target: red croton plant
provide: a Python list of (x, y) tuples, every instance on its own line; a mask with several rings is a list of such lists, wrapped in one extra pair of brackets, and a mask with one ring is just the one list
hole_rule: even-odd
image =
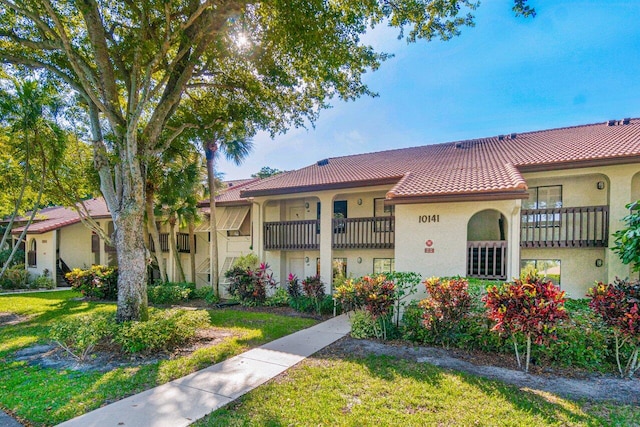
[(565, 293), (550, 281), (530, 274), (520, 280), (516, 280), (512, 283), (506, 283), (499, 287), (495, 286), (489, 288), (486, 295), (483, 299), (487, 308), (489, 318), (497, 322), (492, 330), (512, 336), (518, 365), (522, 369), (517, 340), (517, 333), (523, 334), (526, 340), (526, 358), (524, 371), (528, 372), (532, 341), (536, 344), (545, 344), (550, 339), (556, 339), (555, 331), (557, 322), (562, 319), (567, 317), (564, 307)]
[[(638, 362), (638, 355), (640, 348), (640, 281), (621, 280), (617, 278), (611, 285), (599, 282), (589, 290), (588, 295), (591, 299), (589, 305), (597, 314), (601, 316), (604, 322), (613, 329), (615, 340), (615, 350), (616, 360), (621, 377), (631, 377), (640, 366)], [(620, 350), (626, 344), (631, 345), (632, 351), (623, 369), (620, 359)]]

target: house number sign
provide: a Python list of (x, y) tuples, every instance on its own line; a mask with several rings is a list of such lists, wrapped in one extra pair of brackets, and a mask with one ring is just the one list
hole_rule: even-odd
[(435, 223), (439, 222), (440, 218), (440, 216), (438, 215), (420, 215), (419, 218), (419, 223)]

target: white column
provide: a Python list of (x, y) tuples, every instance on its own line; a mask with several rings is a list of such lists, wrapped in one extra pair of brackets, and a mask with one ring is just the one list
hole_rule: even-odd
[(321, 204), (320, 221), (320, 273), (321, 279), (325, 284), (325, 288), (326, 292), (332, 292), (332, 243), (333, 229), (332, 225), (333, 209), (333, 197), (329, 195), (318, 196)]
[[(625, 223), (621, 219), (630, 213), (625, 206), (631, 202), (631, 184), (634, 171), (630, 171), (625, 169), (625, 170), (616, 171), (608, 174), (609, 180), (609, 248), (614, 247), (614, 240), (613, 233), (625, 227)], [(610, 284), (616, 277), (625, 278), (630, 277), (630, 266), (623, 264), (618, 255), (608, 248), (605, 252), (607, 271), (607, 279)]]
[(509, 221), (508, 252), (507, 279), (509, 282), (512, 278), (520, 276), (520, 251), (521, 219), (521, 212), (522, 200), (518, 199), (515, 202)]

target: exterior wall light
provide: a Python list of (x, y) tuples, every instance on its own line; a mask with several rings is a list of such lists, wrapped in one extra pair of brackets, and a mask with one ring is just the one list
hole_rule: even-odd
[(602, 267), (603, 265), (603, 260), (601, 259), (596, 259), (595, 263), (596, 267)]
[(305, 208), (308, 209), (309, 209), (310, 205), (309, 202), (306, 202), (305, 204)]
[(309, 263), (309, 257), (305, 257), (305, 263)]
[(360, 198), (357, 200), (357, 204), (359, 205), (362, 205), (363, 201), (362, 198)]
[(357, 263), (360, 264), (362, 263), (362, 258), (360, 257), (357, 258)]
[(597, 186), (598, 191), (599, 190), (603, 190), (605, 187), (605, 182), (603, 181), (598, 181), (596, 186)]

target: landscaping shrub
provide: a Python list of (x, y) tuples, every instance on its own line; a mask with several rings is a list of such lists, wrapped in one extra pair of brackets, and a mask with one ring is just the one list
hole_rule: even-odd
[(210, 318), (208, 312), (201, 310), (191, 311), (171, 309), (173, 310), (154, 310), (150, 312), (149, 320), (143, 322), (137, 321), (124, 322), (118, 326), (114, 336), (114, 341), (121, 346), (122, 350), (128, 353), (151, 352), (170, 349), (175, 346), (183, 343), (194, 336), (197, 330), (210, 325)]
[(393, 281), (395, 285), (395, 306), (394, 315), (396, 327), (399, 327), (401, 313), (410, 302), (411, 300), (411, 296), (417, 292), (417, 287), (421, 281), (421, 276), (414, 272), (393, 272), (386, 274), (387, 279)]
[(30, 276), (29, 272), (25, 269), (25, 265), (23, 264), (16, 264), (10, 267), (6, 270), (1, 282), (0, 283), (4, 289), (24, 289), (28, 287)]
[(355, 299), (361, 301), (362, 305), (374, 321), (374, 328), (376, 337), (380, 339), (385, 339), (390, 338), (393, 312), (393, 308), (396, 301), (396, 289), (395, 284), (384, 275), (379, 275), (375, 277), (365, 276), (356, 280), (353, 285), (355, 292)]
[[(24, 269), (25, 252), (19, 249), (18, 249), (14, 255), (10, 264), (9, 267), (22, 264)], [(11, 248), (0, 251), (0, 267), (3, 267), (7, 261), (13, 249)]]
[(336, 286), (334, 293), (334, 297), (344, 312), (348, 312), (363, 309), (364, 303), (363, 297), (356, 289), (356, 285), (357, 281), (353, 279), (346, 279), (340, 284)]
[(467, 291), (468, 283), (464, 278), (441, 279), (437, 277), (433, 277), (423, 282), (429, 297), (419, 302), (419, 306), (424, 310), (423, 315), (424, 327), (431, 332), (433, 337), (437, 343), (447, 346), (453, 343), (456, 339), (455, 334), (460, 330), (463, 323), (461, 322), (469, 313), (471, 306), (471, 301), (470, 296)]
[(266, 299), (265, 304), (267, 306), (275, 307), (278, 306), (288, 306), (290, 297), (288, 291), (283, 288), (277, 288), (274, 294)]
[[(624, 377), (631, 377), (640, 366), (638, 359), (640, 348), (640, 281), (622, 280), (617, 278), (611, 285), (600, 282), (590, 289), (588, 294), (591, 299), (589, 305), (613, 331), (614, 339), (614, 349), (616, 362), (620, 375)], [(625, 345), (630, 346), (631, 350), (629, 355), (625, 357), (623, 349)], [(627, 361), (623, 369), (621, 361), (621, 350)]]
[(248, 253), (247, 255), (244, 255), (237, 258), (232, 265), (232, 269), (236, 267), (245, 270), (249, 269), (250, 270), (256, 270), (259, 265), (259, 260), (256, 254), (252, 253)]
[(292, 298), (296, 298), (302, 295), (302, 292), (299, 278), (295, 274), (289, 273), (287, 280), (287, 289), (288, 295)]
[(325, 293), (324, 284), (321, 280), (319, 275), (314, 276), (310, 276), (302, 281), (302, 289), (307, 298), (311, 299), (315, 306), (315, 311), (317, 314), (321, 314), (322, 310), (321, 306), (322, 302), (325, 297)]
[(376, 338), (376, 322), (370, 314), (365, 310), (356, 310), (350, 315), (351, 329), (351, 336), (357, 339), (361, 339)]
[(547, 344), (548, 340), (556, 338), (556, 325), (559, 320), (566, 318), (566, 313), (564, 307), (564, 292), (548, 280), (543, 280), (536, 276), (528, 275), (522, 280), (517, 280), (513, 283), (506, 283), (500, 287), (494, 286), (487, 290), (487, 294), (484, 298), (488, 311), (489, 318), (498, 323), (492, 329), (512, 337), (518, 366), (522, 368), (518, 347), (517, 334), (520, 333), (524, 335), (526, 342), (525, 372), (527, 373), (530, 361), (532, 341), (539, 345)]
[(72, 288), (78, 290), (86, 297), (96, 299), (117, 300), (117, 282), (118, 276), (117, 267), (113, 267), (96, 265), (86, 270), (83, 270), (75, 268), (70, 272), (66, 274), (66, 278), (70, 281)]
[(35, 278), (31, 284), (31, 287), (38, 289), (55, 289), (56, 285), (55, 281), (50, 277), (50, 273), (48, 269), (43, 270), (43, 274)]
[(262, 263), (255, 271), (250, 269), (242, 269), (242, 267), (234, 267), (225, 274), (230, 282), (227, 288), (228, 292), (243, 305), (251, 306), (262, 305), (266, 299), (266, 292), (267, 288), (275, 288), (276, 284), (268, 264)]
[(156, 284), (147, 287), (148, 301), (153, 304), (176, 304), (191, 299), (195, 291), (195, 284), (186, 282), (156, 282)]
[(320, 315), (324, 315), (333, 313), (334, 307), (334, 301), (332, 297), (327, 295), (319, 301), (315, 299), (303, 295), (296, 298), (289, 298), (289, 306), (295, 310), (304, 313), (314, 313)]
[(220, 298), (216, 294), (214, 289), (210, 287), (201, 287), (203, 288), (198, 288), (194, 290), (191, 294), (191, 299), (198, 299), (206, 301), (209, 304), (216, 304), (220, 302)]
[(85, 361), (91, 354), (96, 346), (99, 342), (113, 333), (113, 327), (115, 320), (114, 314), (96, 313), (78, 316), (69, 317), (54, 323), (51, 328), (50, 337), (71, 356), (80, 361)]

